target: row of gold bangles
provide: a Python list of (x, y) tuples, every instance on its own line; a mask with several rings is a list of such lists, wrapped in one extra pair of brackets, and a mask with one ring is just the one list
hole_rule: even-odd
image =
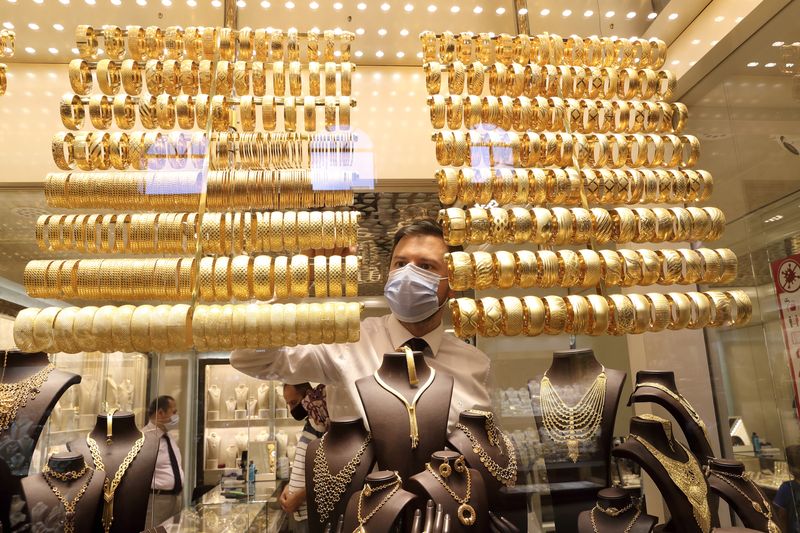
[(207, 350), (356, 342), (360, 336), (360, 318), (362, 306), (359, 302), (327, 302), (317, 303), (195, 305), (143, 305), (28, 308), (20, 312), (14, 322), (14, 339), (18, 348), (26, 352), (73, 353), (99, 351), (146, 352), (150, 351), (167, 352), (185, 351), (193, 348), (203, 351)]
[[(66, 94), (61, 100), (59, 111), (62, 123), (68, 129), (74, 131), (84, 128), (87, 107), (91, 125), (101, 131), (115, 126), (126, 131), (135, 127), (137, 114), (142, 127), (149, 129), (181, 129), (206, 128), (210, 125), (214, 132), (226, 131), (233, 125), (244, 131), (254, 131), (257, 126), (257, 118), (260, 113), (260, 129), (272, 131), (280, 125), (287, 133), (301, 129), (297, 108), (301, 109), (302, 129), (308, 132), (316, 131), (318, 122), (317, 107), (325, 107), (321, 117), (326, 130), (349, 130), (351, 109), (356, 103), (348, 97), (272, 97), (245, 96), (234, 99), (219, 95), (211, 97), (203, 94), (198, 96), (182, 95), (177, 98), (167, 94), (136, 97), (124, 94), (113, 97), (97, 94), (88, 98), (73, 94)], [(283, 108), (279, 125), (278, 105)]]
[(711, 196), (713, 189), (713, 177), (706, 170), (679, 169), (615, 169), (537, 168), (527, 169), (497, 168), (447, 167), (436, 172), (440, 202), (447, 207), (459, 202), (465, 205), (479, 204), (484, 205), (494, 200), (500, 205), (513, 204), (532, 204), (581, 205), (581, 189), (590, 204), (678, 203), (704, 201)]
[[(251, 93), (256, 96), (274, 95), (285, 96), (288, 87), (290, 96), (299, 96), (306, 94), (313, 96), (350, 96), (352, 89), (352, 74), (356, 68), (351, 62), (337, 63), (332, 61), (321, 63), (314, 61), (306, 65), (294, 60), (286, 64), (282, 61), (271, 63), (241, 61), (183, 60), (163, 60), (152, 59), (143, 63), (130, 59), (119, 61), (104, 59), (97, 62), (94, 70), (97, 86), (104, 95), (114, 96), (122, 91), (130, 95), (139, 95), (144, 87), (152, 95), (168, 94), (172, 96), (206, 94), (233, 95), (245, 96)], [(72, 90), (78, 95), (89, 95), (93, 87), (92, 65), (84, 59), (75, 59), (70, 62), (68, 70)]]
[(532, 132), (520, 133), (497, 130), (474, 130), (470, 131), (439, 131), (433, 134), (437, 162), (441, 165), (463, 166), (516, 167), (568, 166), (621, 168), (626, 167), (694, 167), (700, 156), (700, 142), (694, 135), (651, 134), (647, 133), (619, 134), (548, 132)]
[(201, 258), (198, 265), (195, 258), (40, 260), (29, 261), (24, 270), (24, 287), (31, 297), (107, 300), (144, 300), (191, 301), (196, 285), (200, 301), (261, 300), (310, 297), (312, 285), (315, 297), (353, 297), (358, 295), (359, 269), (359, 257), (354, 255), (341, 256), (337, 255), (309, 257), (301, 254), (291, 256), (247, 255)]
[(7, 88), (7, 67), (4, 63), (0, 63), (0, 96), (5, 95)]
[(356, 243), (360, 213), (356, 211), (274, 211), (270, 212), (206, 212), (201, 216), (197, 213), (63, 214), (41, 215), (36, 222), (36, 240), (41, 251), (75, 251), (91, 253), (115, 253), (138, 254), (167, 253), (196, 253), (199, 238), (204, 254), (230, 254), (270, 252), (296, 252), (304, 250), (331, 250), (349, 247)]
[(512, 253), (507, 251), (485, 252), (453, 252), (445, 255), (450, 287), (455, 290), (462, 291), (473, 289), (480, 290), (493, 288), (506, 289), (514, 287), (526, 288), (539, 287), (594, 287), (603, 282), (608, 286), (635, 286), (710, 283), (729, 283), (735, 280), (737, 273), (737, 257), (730, 249), (665, 249), (661, 250), (641, 249), (597, 250), (583, 249), (575, 251), (566, 249), (554, 251), (544, 250), (536, 251), (520, 250)]
[(438, 220), (448, 244), (454, 246), (468, 244), (503, 243), (555, 245), (572, 244), (584, 244), (593, 240), (599, 244), (611, 242), (621, 243), (634, 242), (639, 243), (678, 242), (716, 240), (721, 236), (725, 226), (725, 217), (721, 210), (714, 207), (692, 208), (675, 207), (669, 208), (628, 208), (622, 207), (609, 209), (595, 208), (521, 208), (471, 208), (467, 210), (453, 207), (440, 210)]
[[(450, 95), (480, 95), (485, 91), (494, 96), (559, 97), (616, 99), (669, 100), (677, 86), (676, 75), (671, 71), (646, 68), (630, 68), (539, 65), (514, 63), (509, 66), (498, 63), (487, 65), (477, 62), (467, 64), (456, 62), (446, 66), (433, 61), (423, 66), (428, 95), (438, 95), (445, 87)], [(447, 76), (445, 85), (442, 74)]]
[(317, 134), (305, 138), (300, 134), (288, 132), (242, 132), (212, 132), (210, 144), (204, 132), (175, 132), (169, 133), (138, 131), (113, 133), (89, 131), (85, 132), (60, 132), (54, 135), (51, 145), (53, 159), (57, 167), (63, 170), (124, 170), (132, 168), (137, 170), (203, 168), (208, 155), (210, 169), (262, 169), (305, 168), (312, 166), (340, 167), (353, 165), (354, 137), (345, 132)]
[[(203, 189), (206, 188), (207, 207), (230, 209), (287, 209), (350, 206), (354, 199), (352, 184), (358, 176), (353, 172), (322, 168), (307, 170), (264, 170), (141, 172), (111, 172), (101, 173), (79, 172), (49, 173), (45, 179), (45, 197), (49, 207), (113, 209), (137, 209), (151, 211), (197, 211)], [(312, 183), (329, 185), (327, 189), (313, 190)]]
[(475, 60), (485, 63), (493, 59), (506, 65), (514, 62), (544, 64), (550, 63), (574, 65), (605, 66), (634, 66), (660, 68), (665, 63), (667, 48), (665, 42), (659, 39), (604, 37), (593, 36), (584, 38), (572, 35), (565, 39), (556, 34), (519, 35), (467, 32), (455, 33), (446, 31), (438, 35), (431, 31), (424, 31), (420, 36), (423, 48), (423, 60), (447, 63), (455, 61), (469, 62)]
[(296, 61), (301, 59), (300, 39), (305, 39), (306, 61), (349, 61), (351, 44), (355, 36), (352, 32), (331, 30), (319, 31), (313, 29), (303, 35), (295, 29), (283, 30), (271, 28), (254, 28), (246, 27), (236, 30), (224, 27), (190, 27), (171, 26), (164, 28), (156, 26), (128, 26), (124, 28), (110, 24), (97, 29), (89, 25), (78, 25), (75, 31), (76, 45), (81, 59), (96, 60), (101, 52), (99, 38), (103, 39), (102, 53), (109, 58), (119, 60), (127, 56), (138, 61), (149, 59), (206, 59), (276, 61)]
[(685, 104), (663, 102), (578, 99), (553, 97), (545, 98), (478, 96), (447, 96), (435, 95), (428, 98), (431, 123), (435, 129), (447, 128), (456, 130), (462, 128), (473, 129), (483, 126), (492, 126), (509, 131), (555, 131), (566, 130), (581, 133), (640, 133), (680, 133), (684, 127), (689, 114)]
[(506, 297), (498, 298), (488, 297), (479, 299), (459, 298), (450, 301), (455, 333), (459, 337), (468, 338), (478, 335), (490, 337), (501, 335), (512, 336), (523, 335), (527, 336), (571, 334), (612, 335), (638, 334), (665, 330), (700, 329), (706, 327), (737, 326), (746, 324), (752, 314), (752, 302), (743, 290), (682, 292), (632, 294), (545, 296)]
[(0, 29), (0, 58), (12, 57), (14, 55), (15, 51), (16, 40), (14, 31), (3, 28), (4, 29)]

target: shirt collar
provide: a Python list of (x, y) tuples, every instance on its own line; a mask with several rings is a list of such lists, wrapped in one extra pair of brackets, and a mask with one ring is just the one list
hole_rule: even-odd
[[(394, 349), (398, 348), (414, 337), (393, 314), (388, 315), (387, 323), (387, 327), (392, 345)], [(428, 344), (434, 357), (438, 354), (444, 332), (444, 326), (441, 322), (438, 327), (433, 330), (422, 337)]]

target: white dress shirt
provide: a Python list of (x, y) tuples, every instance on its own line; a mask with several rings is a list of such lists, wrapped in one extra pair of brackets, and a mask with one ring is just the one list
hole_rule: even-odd
[[(367, 420), (355, 386), (356, 380), (373, 374), (379, 368), (384, 353), (392, 352), (414, 337), (392, 314), (381, 317), (371, 317), (361, 321), (361, 334), (359, 342), (343, 344), (306, 345), (288, 348), (235, 350), (231, 355), (231, 364), (240, 371), (260, 379), (299, 383), (304, 381), (323, 383), (327, 385), (327, 406), (331, 417), (360, 416)], [(422, 337), (430, 347), (432, 355), (425, 358), (430, 368), (454, 376), (454, 386), (449, 415), (449, 427), (453, 428), (461, 411), (477, 406), (489, 407), (490, 401), (486, 386), (490, 364), (489, 358), (481, 351), (450, 334), (441, 326)]]
[[(143, 431), (151, 430), (157, 433), (159, 440), (159, 448), (151, 485), (151, 489), (156, 490), (173, 490), (175, 483), (174, 476), (165, 439), (163, 438), (164, 432), (151, 422), (143, 428)], [(169, 439), (176, 457), (182, 481), (184, 485), (185, 476), (183, 471), (181, 454), (177, 442), (173, 436), (168, 431), (167, 438)]]

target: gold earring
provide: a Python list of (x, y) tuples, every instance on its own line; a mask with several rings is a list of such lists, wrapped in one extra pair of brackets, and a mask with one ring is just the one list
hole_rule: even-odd
[(440, 475), (444, 478), (448, 478), (452, 473), (452, 468), (449, 464), (449, 459), (446, 458), (439, 466), (439, 471)]
[(465, 460), (463, 456), (459, 456), (459, 458), (455, 460), (454, 467), (457, 472), (462, 473), (466, 472), (467, 468), (465, 462)]

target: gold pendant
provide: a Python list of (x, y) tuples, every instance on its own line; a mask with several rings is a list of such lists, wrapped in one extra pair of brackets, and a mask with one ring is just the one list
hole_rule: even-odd
[(362, 526), (364, 525), (360, 525), (352, 532), (355, 533), (367, 533), (366, 529)]
[(370, 485), (366, 484), (362, 490), (362, 492), (365, 497), (369, 497), (371, 496), (373, 492)]
[(573, 463), (577, 462), (579, 455), (579, 441), (571, 439), (567, 441), (568, 456)]
[(460, 522), (464, 525), (470, 526), (474, 524), (476, 520), (476, 513), (473, 507), (467, 503), (462, 503), (458, 508), (457, 512), (457, 516)]
[(768, 533), (782, 533), (779, 527), (770, 519), (768, 519), (768, 522), (767, 527)]
[(751, 501), (752, 505), (756, 512), (760, 513), (758, 514), (763, 514), (763, 511), (761, 506), (758, 502), (754, 501)]

